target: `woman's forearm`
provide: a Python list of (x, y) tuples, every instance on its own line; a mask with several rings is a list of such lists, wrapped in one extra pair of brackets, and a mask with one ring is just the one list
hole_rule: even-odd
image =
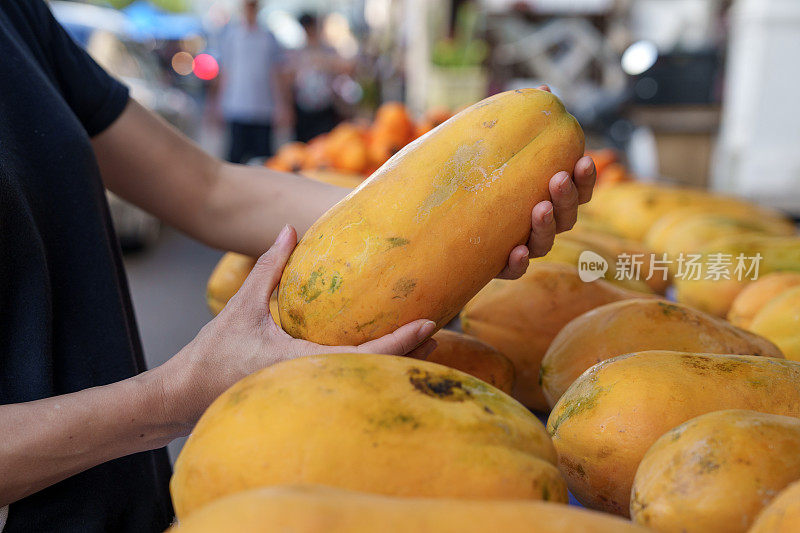
[(200, 227), (200, 237), (205, 243), (215, 247), (255, 256), (261, 255), (272, 244), (283, 226), (287, 224), (293, 225), (301, 236), (325, 211), (348, 194), (348, 189), (325, 184), (293, 174), (278, 172), (259, 167), (225, 164), (220, 167), (220, 176), (207, 204), (207, 210)]
[(0, 441), (0, 508), (77, 473), (104, 462), (127, 455), (164, 446), (173, 439), (190, 431), (189, 426), (168, 421), (159, 375), (152, 371), (123, 381), (70, 394), (24, 403), (0, 406), (0, 425), (3, 429), (3, 437)]

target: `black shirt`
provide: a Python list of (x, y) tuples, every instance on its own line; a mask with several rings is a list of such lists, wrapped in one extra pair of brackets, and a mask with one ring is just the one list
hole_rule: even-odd
[[(108, 75), (61, 29), (42, 0), (0, 0), (0, 404), (30, 401), (120, 381), (144, 370), (143, 358), (123, 267), (90, 139), (110, 125), (122, 112), (129, 96), (126, 88)], [(168, 493), (170, 469), (165, 449), (127, 456), (98, 466), (12, 504), (4, 533), (23, 531), (164, 531), (173, 516)]]

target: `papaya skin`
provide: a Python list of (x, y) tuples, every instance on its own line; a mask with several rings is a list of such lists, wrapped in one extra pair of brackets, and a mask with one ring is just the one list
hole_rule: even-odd
[(781, 350), (767, 339), (733, 326), (724, 320), (677, 303), (654, 299), (630, 299), (601, 306), (579, 316), (564, 326), (550, 345), (542, 361), (541, 379), (543, 392), (550, 406), (554, 405), (572, 383), (586, 370), (598, 362), (627, 353), (651, 350), (665, 350), (707, 353), (757, 355), (783, 358)]
[(217, 501), (200, 510), (169, 530), (170, 533), (272, 533), (278, 531), (290, 531), (296, 533), (372, 533), (379, 531), (386, 533), (482, 533), (499, 530), (509, 533), (632, 533), (649, 531), (619, 518), (555, 503), (532, 501), (467, 501), (447, 499), (397, 498), (317, 486), (280, 486), (256, 489), (235, 494)]
[(181, 520), (211, 501), (232, 493), (261, 486), (288, 484), (318, 484), (398, 496), (442, 497), (488, 499), (545, 499), (562, 503), (567, 501), (566, 485), (555, 466), (556, 453), (541, 422), (514, 399), (472, 376), (440, 365), (404, 357), (364, 354), (333, 354), (298, 358), (269, 367), (245, 378), (219, 396), (200, 419), (176, 461), (170, 486), (176, 513)]
[(640, 298), (642, 294), (620, 288), (603, 280), (587, 283), (580, 280), (576, 267), (565, 264), (544, 262), (532, 262), (526, 274), (519, 280), (493, 280), (467, 304), (460, 315), (462, 328), (467, 333), (476, 337), (499, 350), (511, 360), (516, 370), (516, 380), (512, 395), (527, 407), (539, 411), (546, 411), (548, 407), (539, 382), (540, 365), (547, 348), (560, 329), (571, 320), (586, 311), (611, 302), (629, 298)]
[(549, 181), (557, 172), (573, 168), (583, 153), (583, 132), (556, 97), (544, 90), (524, 89), (497, 94), (466, 109), (398, 152), (354, 191), (327, 212), (306, 233), (292, 255), (283, 274), (279, 291), (280, 319), (285, 331), (293, 336), (326, 345), (352, 345), (370, 341), (422, 316), (443, 327), (478, 290), (504, 269), (511, 249), (528, 241), (533, 205), (550, 198)]
[(750, 327), (753, 319), (768, 302), (790, 288), (800, 285), (800, 272), (790, 272), (786, 271), (768, 274), (748, 284), (735, 298), (728, 313), (727, 318), (732, 324), (746, 329)]
[(731, 279), (706, 279), (707, 269), (703, 269), (701, 279), (690, 277), (676, 277), (675, 281), (676, 297), (678, 301), (712, 314), (722, 317), (726, 316), (739, 293), (753, 280), (745, 275), (740, 281), (734, 274), (735, 258), (741, 254), (745, 257), (754, 257), (759, 253), (762, 259), (759, 264), (758, 277), (777, 271), (800, 271), (800, 236), (773, 236), (746, 234), (728, 236), (709, 242), (700, 251), (702, 264), (708, 265), (710, 254), (727, 254), (734, 258), (734, 263), (731, 267)]
[(800, 285), (789, 289), (769, 301), (755, 316), (750, 326), (750, 330), (771, 340), (783, 351), (787, 359), (800, 362)]
[(744, 409), (795, 417), (800, 416), (800, 363), (768, 357), (686, 353), (663, 351), (650, 351), (619, 356), (594, 365), (577, 379), (561, 398), (550, 414), (547, 426), (559, 455), (560, 467), (573, 495), (587, 507), (627, 516), (629, 512), (631, 489), (636, 470), (647, 450), (660, 436), (677, 425), (702, 414), (723, 409)]
[(639, 466), (634, 480), (631, 503), (631, 516), (635, 522), (659, 532), (692, 533), (746, 533), (760, 511), (781, 491), (800, 477), (800, 419), (745, 410), (724, 410), (710, 413), (694, 418), (665, 433), (649, 449)]
[(800, 481), (792, 484), (781, 492), (759, 515), (749, 532), (750, 533), (794, 533), (800, 530)]
[(497, 388), (505, 393), (510, 394), (513, 387), (515, 374), (514, 367), (510, 360), (493, 347), (472, 336), (443, 329), (432, 335), (438, 346), (426, 357), (427, 361), (459, 370), (479, 379)]

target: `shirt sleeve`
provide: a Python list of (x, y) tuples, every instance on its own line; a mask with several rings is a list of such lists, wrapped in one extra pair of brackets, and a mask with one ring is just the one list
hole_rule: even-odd
[(30, 3), (38, 28), (41, 32), (41, 42), (50, 68), (54, 75), (60, 91), (69, 106), (78, 118), (90, 136), (94, 136), (102, 132), (119, 117), (127, 104), (129, 93), (128, 88), (110, 75), (92, 59), (86, 51), (73, 41), (67, 32), (55, 19), (43, 0), (35, 0)]

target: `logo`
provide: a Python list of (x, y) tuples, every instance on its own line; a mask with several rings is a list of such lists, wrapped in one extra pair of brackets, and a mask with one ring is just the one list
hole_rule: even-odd
[(591, 282), (604, 277), (609, 268), (608, 263), (605, 258), (594, 252), (589, 250), (584, 250), (579, 257), (578, 265), (579, 277), (584, 282)]

